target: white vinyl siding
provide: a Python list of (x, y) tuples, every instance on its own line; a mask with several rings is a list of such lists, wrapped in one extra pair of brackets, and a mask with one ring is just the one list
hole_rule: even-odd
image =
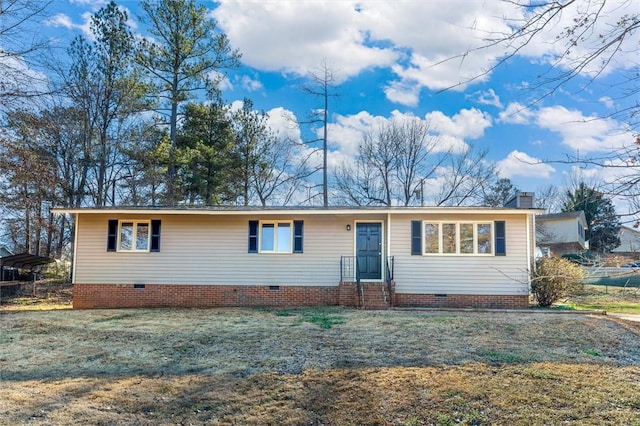
[(390, 252), (395, 258), (394, 275), (397, 293), (414, 294), (466, 294), (489, 295), (519, 295), (528, 294), (528, 258), (525, 215), (501, 216), (497, 215), (491, 219), (506, 221), (506, 256), (466, 255), (429, 255), (419, 256), (411, 255), (411, 220), (421, 220), (427, 223), (442, 222), (442, 223), (465, 222), (488, 223), (486, 216), (475, 217), (471, 215), (456, 217), (429, 216), (413, 217), (394, 215), (391, 222), (390, 234), (391, 244)]
[[(261, 218), (251, 215), (222, 216), (174, 215), (154, 215), (153, 219), (162, 219), (162, 250), (157, 253), (106, 252), (107, 225), (108, 219), (121, 219), (110, 215), (95, 214), (79, 215), (75, 282), (91, 284), (164, 284), (279, 285), (338, 286), (340, 279), (340, 255), (353, 255), (353, 230), (347, 232), (345, 224), (353, 224), (356, 218), (326, 215), (311, 217), (270, 217), (268, 222), (304, 221), (304, 253), (297, 253), (289, 256), (248, 253), (248, 221)], [(130, 214), (122, 219), (132, 219)], [(148, 220), (148, 216), (137, 220)]]
[(585, 229), (580, 218), (572, 217), (568, 218), (540, 219), (536, 221), (539, 228), (539, 244), (573, 243), (577, 243), (586, 248)]
[[(383, 262), (389, 254), (395, 258), (396, 293), (437, 294), (528, 295), (528, 256), (533, 251), (527, 247), (526, 213), (506, 215), (468, 214), (365, 214), (361, 215), (317, 214), (259, 216), (260, 212), (237, 215), (186, 215), (151, 212), (147, 214), (78, 214), (75, 282), (90, 284), (149, 284), (338, 286), (340, 279), (340, 256), (354, 256), (355, 224), (360, 221), (383, 223)], [(506, 223), (506, 256), (453, 255), (449, 256), (411, 256), (411, 220), (430, 222), (466, 222), (485, 223), (500, 220)], [(249, 220), (277, 223), (304, 220), (304, 252), (287, 255), (248, 253)], [(162, 221), (161, 235), (162, 247), (161, 252), (107, 252), (108, 223), (109, 219), (147, 221), (154, 219)]]

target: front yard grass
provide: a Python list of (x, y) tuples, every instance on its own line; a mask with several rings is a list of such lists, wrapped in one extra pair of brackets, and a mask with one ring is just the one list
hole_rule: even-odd
[(623, 287), (599, 285), (584, 285), (581, 292), (562, 301), (555, 304), (555, 308), (578, 310), (587, 310), (602, 311), (612, 313), (635, 314), (640, 314), (640, 289), (633, 287)]
[(603, 316), (554, 312), (368, 311), (335, 308), (296, 309), (143, 309), (72, 311), (0, 311), (0, 425), (70, 425), (79, 424), (142, 425), (197, 424), (226, 425), (546, 425), (551, 424), (640, 425), (640, 325)]

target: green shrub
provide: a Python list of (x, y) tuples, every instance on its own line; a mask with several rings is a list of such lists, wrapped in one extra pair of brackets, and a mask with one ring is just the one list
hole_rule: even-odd
[(552, 257), (538, 260), (535, 271), (532, 278), (531, 290), (539, 306), (546, 307), (551, 305), (564, 297), (572, 295), (579, 291), (582, 287), (584, 278), (583, 272), (579, 265), (562, 258)]

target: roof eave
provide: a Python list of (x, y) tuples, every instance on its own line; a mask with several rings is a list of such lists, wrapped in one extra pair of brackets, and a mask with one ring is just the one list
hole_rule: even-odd
[(60, 214), (124, 214), (147, 215), (152, 214), (175, 215), (258, 215), (269, 216), (286, 214), (291, 215), (370, 215), (389, 214), (440, 214), (444, 213), (467, 214), (484, 214), (488, 215), (503, 214), (515, 214), (519, 215), (528, 214), (537, 214), (544, 210), (536, 209), (501, 208), (477, 207), (374, 207), (352, 208), (348, 207), (342, 208), (281, 208), (253, 209), (242, 208), (234, 209), (178, 208), (152, 208), (53, 208), (52, 212)]

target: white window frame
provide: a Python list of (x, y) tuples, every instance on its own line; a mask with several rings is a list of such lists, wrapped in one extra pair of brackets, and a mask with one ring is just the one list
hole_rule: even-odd
[[(437, 221), (423, 220), (421, 229), (422, 247), (422, 256), (494, 256), (495, 252), (495, 229), (493, 221)], [(431, 253), (425, 252), (426, 246), (424, 239), (425, 237), (425, 224), (434, 225), (438, 226), (438, 252)], [(456, 239), (456, 253), (443, 253), (444, 243), (443, 224), (451, 225), (455, 225)], [(461, 253), (461, 225), (468, 224), (473, 225), (473, 253)], [(491, 251), (487, 253), (480, 253), (478, 250), (478, 225), (490, 225), (490, 233)]]
[[(118, 224), (117, 245), (117, 251), (129, 253), (130, 252), (138, 252), (143, 253), (150, 252), (151, 240), (151, 220), (119, 220)], [(123, 223), (133, 223), (132, 244), (132, 249), (123, 249), (121, 245), (122, 227)], [(147, 225), (148, 229), (147, 242), (146, 249), (137, 249), (137, 235), (138, 225)]]
[[(294, 227), (293, 220), (259, 220), (258, 237), (258, 253), (273, 254), (293, 254), (294, 234)], [(278, 250), (278, 229), (281, 224), (288, 224), (289, 228), (289, 247), (288, 251), (282, 251)], [(263, 225), (274, 225), (273, 250), (263, 250)]]

